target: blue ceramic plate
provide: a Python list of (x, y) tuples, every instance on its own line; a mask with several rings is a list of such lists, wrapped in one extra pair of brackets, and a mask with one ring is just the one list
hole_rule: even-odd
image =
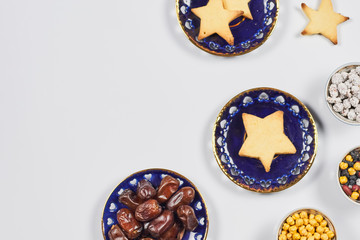
[(193, 232), (186, 231), (182, 239), (183, 240), (205, 240), (207, 236), (209, 222), (208, 217), (206, 204), (198, 190), (192, 182), (183, 176), (177, 173), (170, 170), (162, 169), (148, 169), (133, 174), (128, 177), (119, 184), (114, 190), (109, 197), (104, 208), (102, 220), (102, 227), (103, 235), (105, 240), (109, 240), (108, 233), (112, 225), (117, 224), (116, 215), (118, 210), (122, 208), (128, 208), (117, 200), (119, 196), (125, 189), (131, 189), (136, 193), (137, 183), (143, 179), (146, 179), (152, 183), (155, 188), (159, 187), (162, 178), (168, 175), (172, 176), (180, 181), (180, 188), (187, 186), (189, 186), (195, 189), (195, 197), (193, 201), (190, 205), (195, 211), (199, 224), (197, 228)]
[[(258, 192), (273, 192), (285, 189), (293, 185), (297, 182), (308, 172), (315, 158), (317, 147), (317, 133), (315, 123), (313, 118), (306, 106), (293, 96), (288, 93), (276, 89), (268, 88), (256, 88), (241, 93), (229, 101), (222, 109), (216, 121), (213, 134), (213, 148), (216, 159), (221, 169), (233, 182), (246, 189)], [(242, 113), (248, 113), (263, 118), (277, 111), (284, 111), (284, 132), (296, 148), (296, 153), (292, 154), (276, 155), (272, 163), (270, 172), (266, 172), (262, 164), (258, 159), (246, 157), (240, 157), (238, 153), (246, 138), (246, 134), (242, 118)]]
[(222, 38), (216, 34), (214, 34), (202, 40), (198, 40), (197, 37), (199, 33), (200, 23), (200, 19), (190, 11), (191, 9), (201, 7), (207, 5), (208, 0), (178, 0), (176, 5), (178, 20), (183, 30), (192, 43), (203, 50), (216, 55), (227, 56), (233, 56), (247, 53), (255, 49), (261, 45), (267, 40), (275, 26), (278, 14), (278, 0), (251, 0), (249, 3), (249, 8), (253, 17), (253, 20), (247, 19), (243, 17), (239, 17), (229, 24), (232, 33), (234, 37), (234, 45), (230, 45)]

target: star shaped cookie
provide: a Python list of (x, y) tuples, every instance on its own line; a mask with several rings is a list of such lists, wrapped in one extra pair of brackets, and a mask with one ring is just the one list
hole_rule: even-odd
[(248, 5), (251, 0), (223, 0), (224, 8), (228, 10), (239, 10), (244, 12), (243, 15), (245, 17), (251, 20), (253, 20), (253, 18), (250, 10)]
[(304, 3), (300, 4), (303, 10), (310, 20), (309, 24), (306, 27), (301, 34), (306, 35), (321, 34), (330, 40), (334, 44), (338, 44), (337, 37), (337, 25), (338, 25), (348, 20), (349, 18), (342, 15), (338, 13), (334, 12), (331, 0), (322, 0), (322, 1), (318, 10), (315, 10), (309, 7)]
[(209, 0), (208, 4), (202, 7), (191, 9), (192, 12), (201, 19), (199, 32), (198, 39), (201, 40), (211, 35), (216, 33), (226, 41), (229, 45), (234, 45), (234, 38), (231, 32), (229, 25), (230, 22), (239, 17), (243, 14), (243, 11), (236, 11), (228, 10), (224, 9), (222, 0)]
[(266, 172), (270, 172), (271, 165), (274, 158), (275, 154), (292, 154), (296, 153), (296, 148), (290, 140), (284, 133), (284, 128), (283, 111), (277, 111), (269, 115), (264, 118), (260, 118), (254, 115), (243, 113), (242, 117), (247, 137), (244, 142), (239, 152), (240, 157), (241, 156), (259, 159), (263, 165)]

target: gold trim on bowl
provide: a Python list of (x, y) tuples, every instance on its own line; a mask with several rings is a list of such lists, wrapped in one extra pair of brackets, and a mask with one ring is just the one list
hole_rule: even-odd
[(219, 56), (229, 57), (243, 55), (247, 53), (251, 52), (264, 44), (268, 39), (271, 35), (277, 23), (279, 12), (279, 0), (275, 0), (276, 2), (276, 15), (274, 16), (272, 25), (268, 32), (264, 37), (260, 43), (247, 49), (244, 51), (237, 53), (220, 53), (202, 46), (194, 39), (189, 36), (185, 28), (180, 19), (180, 12), (179, 1), (183, 1), (181, 0), (176, 0), (176, 6), (177, 20), (186, 36), (193, 44), (202, 50), (211, 54)]
[(118, 184), (116, 186), (111, 192), (108, 197), (106, 201), (103, 209), (103, 213), (101, 219), (101, 224), (102, 232), (104, 239), (105, 240), (106, 240), (106, 236), (105, 234), (103, 218), (105, 211), (106, 205), (108, 201), (108, 200), (117, 187), (126, 180), (133, 177), (134, 175), (151, 171), (162, 171), (170, 173), (176, 175), (180, 178), (182, 178), (189, 182), (195, 190), (199, 195), (203, 201), (206, 214), (207, 218), (206, 225), (206, 229), (205, 234), (203, 240), (206, 240), (208, 234), (209, 224), (209, 218), (208, 209), (205, 200), (200, 192), (194, 183), (184, 176), (183, 175), (176, 172), (168, 169), (158, 168), (148, 168), (150, 169), (146, 169), (138, 171), (132, 174), (125, 178)]
[[(213, 130), (212, 138), (213, 152), (215, 156), (217, 162), (220, 168), (225, 175), (233, 182), (239, 186), (245, 189), (256, 192), (265, 193), (276, 192), (284, 190), (294, 185), (302, 179), (307, 173), (311, 167), (313, 163), (316, 156), (318, 144), (318, 135), (316, 126), (315, 121), (313, 117), (308, 109), (302, 102), (292, 95), (288, 93), (274, 88), (264, 87), (258, 87), (260, 88), (255, 88), (244, 91), (240, 93), (227, 102), (225, 106), (221, 110), (217, 117)], [(294, 179), (291, 183), (287, 183), (278, 187), (269, 189), (255, 189), (251, 188), (247, 185), (240, 182), (236, 181), (236, 179), (229, 174), (227, 172), (223, 166), (220, 158), (220, 154), (217, 150), (216, 145), (216, 141), (215, 136), (217, 127), (219, 127), (222, 119), (221, 117), (226, 110), (232, 105), (235, 100), (244, 95), (250, 92), (257, 91), (268, 91), (266, 90), (276, 91), (282, 94), (295, 100), (306, 112), (309, 118), (311, 124), (314, 130), (314, 153), (308, 161), (309, 163), (306, 169)]]
[(288, 217), (292, 216), (294, 214), (299, 213), (303, 211), (307, 212), (308, 214), (312, 214), (316, 215), (319, 214), (327, 221), (329, 229), (334, 233), (334, 238), (330, 239), (333, 240), (337, 240), (337, 236), (334, 224), (333, 223), (330, 219), (329, 217), (328, 217), (320, 211), (315, 209), (308, 208), (304, 208), (302, 209), (298, 209), (294, 211), (289, 214), (282, 220), (278, 230), (277, 236), (277, 240), (278, 240), (280, 235), (281, 235), (282, 227)]

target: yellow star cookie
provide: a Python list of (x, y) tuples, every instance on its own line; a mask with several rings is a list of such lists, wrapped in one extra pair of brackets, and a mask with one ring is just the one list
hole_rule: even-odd
[(283, 113), (282, 111), (278, 111), (269, 115), (264, 118), (260, 118), (251, 114), (243, 113), (242, 117), (247, 137), (240, 150), (239, 153), (240, 156), (255, 158), (260, 160), (264, 167), (266, 172), (270, 172), (271, 165), (274, 158), (275, 154), (292, 154), (296, 153), (296, 149), (294, 145), (284, 133)]
[(207, 5), (202, 7), (191, 9), (192, 12), (201, 19), (199, 32), (198, 39), (201, 40), (213, 34), (217, 33), (221, 37), (228, 43), (231, 45), (234, 45), (234, 38), (230, 30), (229, 23), (238, 17), (242, 15), (243, 11), (235, 11), (225, 10), (223, 6), (222, 0), (210, 0)]
[(337, 44), (337, 26), (343, 22), (347, 21), (349, 18), (342, 15), (338, 13), (334, 12), (331, 0), (322, 0), (322, 1), (318, 10), (315, 10), (309, 7), (304, 3), (300, 4), (303, 10), (310, 20), (309, 24), (306, 27), (301, 34), (306, 35), (321, 34), (330, 40), (333, 44)]
[(253, 20), (253, 18), (250, 10), (248, 5), (251, 0), (223, 0), (224, 6), (225, 9), (230, 10), (240, 10), (244, 12), (243, 15), (245, 17), (251, 20)]

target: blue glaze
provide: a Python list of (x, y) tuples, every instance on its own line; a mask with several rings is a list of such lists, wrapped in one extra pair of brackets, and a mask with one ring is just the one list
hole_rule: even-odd
[[(270, 34), (276, 22), (278, 8), (276, 0), (251, 0), (249, 3), (249, 8), (253, 16), (253, 20), (247, 19), (243, 17), (239, 17), (230, 23), (230, 29), (234, 37), (234, 47), (230, 46), (226, 41), (216, 34), (214, 34), (200, 41), (196, 40), (199, 33), (200, 25), (200, 19), (192, 13), (191, 9), (206, 6), (209, 0), (178, 0), (178, 15), (180, 23), (188, 36), (195, 44), (203, 48), (207, 49), (220, 55), (236, 55), (245, 53), (265, 42), (268, 34)], [(191, 21), (191, 29), (187, 28), (185, 23)], [(211, 48), (215, 44), (219, 45), (217, 49)], [(185, 11), (181, 11), (181, 9), (185, 9)]]
[[(252, 190), (257, 191), (262, 191), (268, 189), (275, 189), (281, 187), (281, 185), (289, 184), (293, 181), (297, 181), (298, 176), (304, 173), (308, 168), (312, 157), (315, 153), (316, 145), (315, 129), (311, 122), (311, 118), (299, 101), (288, 95), (274, 89), (256, 89), (242, 94), (233, 99), (231, 104), (226, 107), (222, 112), (219, 122), (226, 120), (226, 124), (222, 127), (220, 124), (216, 126), (214, 134), (216, 152), (222, 160), (220, 163), (226, 173), (232, 177), (242, 185), (245, 185)], [(277, 156), (272, 163), (270, 172), (265, 172), (264, 168), (260, 161), (254, 158), (240, 157), (238, 153), (244, 141), (245, 130), (242, 118), (242, 113), (248, 113), (263, 118), (279, 110), (284, 112), (284, 131), (296, 148), (297, 152), (294, 154), (286, 154)], [(270, 97), (265, 99), (258, 98), (262, 93), (266, 93)], [(276, 98), (281, 95), (284, 99), (283, 103), (278, 102)], [(299, 112), (295, 112), (291, 107), (295, 105), (299, 107)], [(250, 96), (253, 101), (244, 103), (245, 96), (248, 100)], [(309, 159), (302, 161), (307, 153)], [(308, 121), (308, 127), (304, 125), (303, 121)], [(308, 136), (311, 136), (312, 141), (308, 143)], [(232, 113), (230, 109), (236, 107)]]
[(165, 175), (169, 175), (179, 180), (181, 184), (179, 188), (187, 186), (193, 187), (195, 190), (195, 196), (194, 201), (190, 204), (194, 209), (197, 218), (199, 222), (199, 226), (192, 232), (186, 231), (182, 239), (183, 240), (204, 240), (207, 233), (208, 221), (206, 206), (204, 201), (201, 196), (192, 183), (180, 175), (174, 172), (163, 169), (149, 169), (134, 174), (130, 176), (120, 183), (114, 190), (109, 197), (106, 203), (104, 210), (102, 219), (103, 221), (103, 231), (105, 240), (110, 240), (108, 236), (108, 232), (113, 224), (117, 224), (116, 215), (118, 210), (122, 208), (128, 208), (117, 200), (121, 192), (126, 189), (130, 189), (136, 192), (137, 183), (143, 179), (149, 180), (153, 185), (156, 189), (159, 186), (162, 179)]

